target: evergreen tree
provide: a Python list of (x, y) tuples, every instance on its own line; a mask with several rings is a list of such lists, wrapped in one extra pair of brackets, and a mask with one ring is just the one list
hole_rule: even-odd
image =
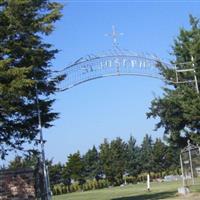
[[(164, 133), (169, 142), (178, 147), (185, 147), (187, 144), (187, 140), (190, 139), (193, 143), (200, 144), (200, 100), (199, 95), (196, 91), (194, 82), (184, 84), (180, 84), (172, 83), (166, 81), (167, 86), (164, 89), (164, 93), (163, 97), (158, 97), (153, 100), (151, 105), (150, 112), (146, 115), (149, 117), (158, 117), (160, 121), (156, 124), (156, 129), (163, 127), (164, 129)], [(196, 73), (197, 79), (200, 80), (200, 32), (199, 19), (194, 17), (190, 16), (190, 23), (191, 27), (189, 31), (183, 28), (180, 29), (180, 34), (174, 42), (173, 49), (172, 53), (175, 59), (172, 63), (175, 64), (178, 69), (190, 69), (194, 66)], [(164, 66), (159, 62), (158, 67), (163, 78), (169, 81), (173, 80), (176, 81), (175, 73), (174, 69)], [(178, 73), (179, 81), (194, 81), (194, 72), (185, 72), (183, 73)], [(199, 86), (199, 80), (198, 83)]]
[(58, 50), (54, 49), (51, 44), (49, 44), (43, 41), (43, 36), (51, 34), (54, 28), (53, 23), (60, 19), (61, 15), (60, 11), (61, 4), (45, 0), (25, 0), (21, 1), (17, 0), (0, 0), (0, 86), (0, 142), (1, 146), (0, 151), (0, 156), (4, 157), (8, 150), (12, 150), (13, 148), (22, 149), (23, 143), (31, 143), (36, 137), (38, 133), (37, 104), (36, 106), (36, 84), (40, 99), (39, 100), (39, 107), (41, 112), (42, 124), (43, 127), (47, 128), (52, 126), (51, 122), (58, 117), (58, 113), (52, 111), (52, 105), (55, 100), (51, 97), (58, 89), (57, 84), (65, 77), (61, 76), (55, 77), (50, 80), (49, 79), (52, 75), (51, 62)]
[(15, 160), (10, 161), (9, 166), (8, 164), (8, 169), (12, 169), (15, 170), (20, 168), (24, 168), (25, 166), (25, 165), (21, 156), (17, 156), (13, 159)]
[(140, 154), (140, 149), (137, 145), (136, 147), (136, 139), (132, 136), (130, 136), (128, 143), (127, 154), (126, 171), (128, 174), (128, 175), (132, 176), (137, 177), (137, 175), (141, 172), (141, 168), (139, 160)]
[(93, 146), (93, 148), (88, 150), (84, 156), (83, 157), (85, 172), (85, 176), (90, 179), (96, 178), (98, 180), (101, 176), (102, 173), (100, 163), (99, 154), (95, 146)]
[[(166, 156), (168, 148), (162, 141), (161, 141), (162, 140), (157, 138), (153, 146), (153, 151), (152, 149), (153, 157), (153, 172), (158, 172), (162, 173), (163, 171), (168, 170), (166, 169), (170, 166), (167, 165), (167, 161)], [(162, 174), (161, 175), (162, 177)]]
[(154, 167), (153, 164), (153, 142), (151, 136), (150, 136), (147, 134), (146, 134), (141, 145), (140, 158), (140, 162), (141, 168), (143, 172), (148, 173), (152, 172)]
[(100, 157), (103, 167), (103, 171), (105, 174), (107, 179), (113, 184), (121, 184), (123, 181), (123, 176), (125, 172), (126, 167), (127, 155), (127, 145), (121, 138), (117, 138), (114, 140), (112, 140), (110, 145), (106, 139), (103, 144), (100, 145)]
[(52, 186), (56, 184), (58, 184), (64, 182), (63, 177), (63, 166), (61, 163), (55, 164), (54, 164), (51, 162), (53, 161), (49, 162), (48, 167), (49, 174), (50, 184)]
[(80, 155), (80, 152), (79, 151), (73, 154), (70, 154), (68, 157), (68, 163), (67, 161), (66, 166), (65, 170), (70, 174), (70, 177), (76, 181), (79, 181), (83, 179), (84, 177), (84, 164), (83, 160)]
[(31, 168), (35, 169), (36, 165), (38, 164), (39, 158), (37, 154), (32, 154), (34, 155), (24, 156), (26, 157), (18, 156), (17, 156), (13, 159), (15, 160), (10, 161), (8, 167), (8, 169), (14, 169), (27, 168)]
[(70, 169), (65, 165), (63, 166), (62, 175), (63, 183), (68, 186), (68, 191), (70, 191), (71, 179)]
[(100, 162), (102, 166), (103, 172), (107, 179), (112, 182), (113, 180), (114, 182), (114, 176), (112, 170), (112, 160), (110, 148), (110, 145), (107, 139), (104, 139), (104, 141), (100, 146), (99, 148), (100, 150), (99, 154), (100, 158)]
[(123, 182), (123, 175), (125, 174), (125, 170), (127, 158), (127, 145), (122, 139), (118, 137), (119, 138), (115, 138), (117, 139), (111, 141), (110, 145), (111, 153), (112, 163), (113, 171), (115, 175), (115, 180), (119, 183)]
[(179, 148), (169, 145), (166, 152), (165, 159), (166, 166), (165, 170), (168, 171), (172, 171), (178, 173), (180, 172), (180, 148)]

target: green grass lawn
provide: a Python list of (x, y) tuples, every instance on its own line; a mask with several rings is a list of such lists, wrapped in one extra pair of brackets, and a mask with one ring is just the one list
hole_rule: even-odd
[(102, 189), (98, 190), (82, 192), (78, 192), (64, 195), (56, 196), (54, 196), (53, 200), (157, 200), (161, 199), (170, 200), (180, 200), (184, 199), (191, 200), (200, 200), (200, 186), (191, 188), (191, 189), (194, 193), (186, 197), (181, 197), (177, 195), (177, 189), (181, 186), (181, 182), (167, 182), (163, 183), (152, 183), (151, 186), (151, 192), (147, 192), (146, 189), (146, 185), (144, 184), (130, 185), (122, 187), (118, 187)]

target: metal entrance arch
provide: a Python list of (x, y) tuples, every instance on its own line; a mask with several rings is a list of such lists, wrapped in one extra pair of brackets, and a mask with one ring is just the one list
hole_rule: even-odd
[[(117, 37), (123, 35), (123, 33), (118, 33), (115, 28), (115, 26), (112, 26), (112, 33), (106, 34), (106, 36), (111, 36), (112, 38), (113, 48), (106, 52), (95, 54), (93, 54), (80, 58), (65, 68), (61, 71), (56, 72), (65, 75), (65, 79), (60, 87), (60, 91), (64, 91), (74, 87), (85, 82), (100, 78), (112, 76), (128, 75), (135, 76), (141, 76), (159, 79), (169, 83), (177, 84), (182, 83), (194, 82), (196, 87), (197, 93), (199, 92), (195, 70), (193, 60), (192, 58), (191, 63), (191, 68), (188, 69), (188, 63), (179, 63), (174, 65), (164, 62), (154, 55), (148, 54), (138, 54), (134, 52), (120, 48), (117, 41)], [(168, 80), (164, 79), (159, 70), (158, 65), (165, 67), (174, 71), (174, 77), (172, 77)], [(194, 76), (194, 80), (179, 80), (178, 74), (186, 72), (192, 72)], [(186, 64), (186, 69), (184, 65)]]
[(119, 76), (123, 75), (136, 76), (141, 76), (158, 79), (164, 80), (162, 76), (161, 76), (157, 67), (158, 64), (161, 64), (169, 68), (173, 69), (175, 68), (171, 65), (162, 61), (157, 57), (153, 55), (147, 54), (137, 54), (131, 51), (126, 50), (115, 47), (113, 49), (103, 53), (89, 55), (81, 58), (77, 60), (59, 72), (65, 75), (66, 77), (61, 86), (61, 91), (64, 91), (74, 87), (85, 82), (101, 78), (112, 76)]

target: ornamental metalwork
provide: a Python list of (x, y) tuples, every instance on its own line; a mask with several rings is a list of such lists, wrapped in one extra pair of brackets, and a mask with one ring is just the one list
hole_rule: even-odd
[(64, 83), (62, 83), (62, 90), (66, 90), (85, 82), (96, 79), (110, 76), (131, 75), (149, 77), (159, 79), (164, 79), (159, 73), (159, 71), (157, 67), (158, 63), (162, 63), (168, 67), (172, 67), (168, 64), (163, 62), (155, 56), (147, 54), (138, 54), (130, 51), (117, 48), (113, 48), (113, 49), (103, 53), (98, 54), (94, 54), (83, 57), (77, 60), (61, 71), (66, 77)]
[(180, 161), (182, 174), (183, 182), (183, 187), (189, 186), (190, 184), (194, 184), (193, 185), (198, 183), (199, 184), (200, 170), (200, 148), (198, 145), (194, 145), (190, 143), (190, 140), (188, 140), (188, 144), (185, 148), (181, 150), (180, 157)]
[[(62, 70), (55, 72), (65, 75), (65, 79), (60, 87), (62, 92), (85, 82), (101, 78), (112, 76), (130, 75), (133, 76), (140, 76), (153, 78), (160, 79), (166, 82), (171, 82), (176, 84), (189, 82), (195, 82), (197, 94), (199, 91), (196, 77), (193, 62), (190, 63), (191, 69), (185, 69), (185, 63), (181, 63), (174, 65), (167, 63), (163, 61), (156, 56), (152, 54), (143, 53), (139, 54), (132, 51), (123, 49), (119, 47), (119, 43), (117, 41), (117, 37), (123, 35), (123, 33), (118, 33), (115, 28), (115, 26), (112, 26), (112, 33), (106, 34), (106, 36), (111, 36), (112, 40), (113, 48), (105, 52), (95, 54), (91, 54), (80, 58), (70, 64)], [(174, 70), (174, 76), (169, 80), (165, 80), (161, 74), (158, 68), (158, 64), (161, 64), (167, 68)], [(194, 75), (194, 79), (190, 80), (182, 81), (178, 78), (178, 74), (183, 73), (189, 71)], [(180, 69), (180, 66), (184, 68), (184, 70)]]

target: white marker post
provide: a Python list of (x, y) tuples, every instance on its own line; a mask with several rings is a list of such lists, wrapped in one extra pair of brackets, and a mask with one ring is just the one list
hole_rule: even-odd
[(151, 175), (147, 174), (147, 190), (150, 191), (150, 176)]

